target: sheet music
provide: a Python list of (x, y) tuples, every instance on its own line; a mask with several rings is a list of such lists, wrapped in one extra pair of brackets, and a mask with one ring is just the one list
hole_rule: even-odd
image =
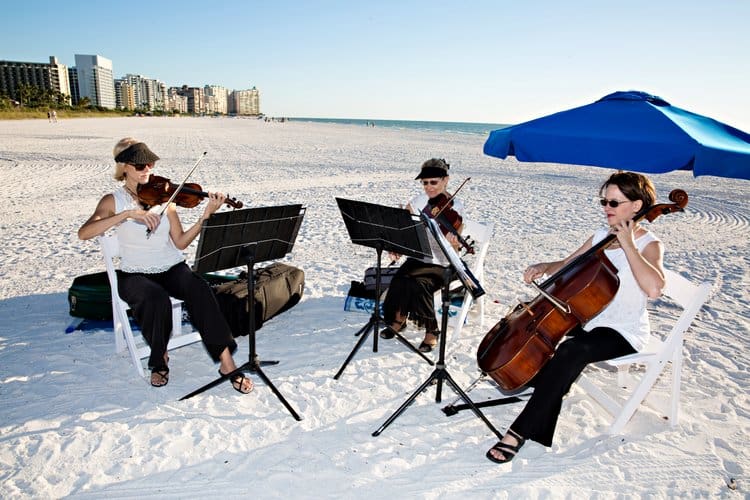
[(421, 212), (420, 216), (455, 270), (459, 279), (469, 291), (475, 299), (485, 293), (480, 284), (468, 269), (455, 250), (447, 240), (440, 229), (438, 223), (432, 218)]

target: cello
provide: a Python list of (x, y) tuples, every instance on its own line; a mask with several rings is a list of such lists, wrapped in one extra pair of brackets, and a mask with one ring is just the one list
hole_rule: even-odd
[[(520, 303), (485, 335), (477, 350), (477, 361), (480, 369), (498, 383), (501, 388), (507, 391), (513, 391), (527, 384), (553, 355), (560, 340), (577, 326), (585, 324), (604, 309), (613, 299), (619, 287), (619, 279), (616, 268), (603, 252), (616, 238), (615, 234), (610, 234), (564, 266), (540, 285), (532, 282), (540, 294), (528, 303)], [(686, 191), (677, 189), (670, 192), (669, 199), (674, 203), (653, 205), (644, 208), (631, 219), (636, 223), (644, 218), (651, 222), (661, 215), (682, 211), (689, 201)]]

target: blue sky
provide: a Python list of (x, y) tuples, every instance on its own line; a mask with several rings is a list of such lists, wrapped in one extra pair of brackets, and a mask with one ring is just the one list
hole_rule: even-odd
[(54, 54), (63, 64), (74, 65), (74, 54), (98, 54), (112, 60), (116, 78), (130, 72), (158, 79), (171, 86), (217, 84), (236, 90), (256, 86), (261, 92), (261, 111), (274, 116), (331, 117), (515, 123), (590, 102), (616, 90), (641, 90), (660, 96), (672, 104), (750, 131), (750, 0), (681, 1), (637, 0), (618, 2), (603, 0), (479, 0), (286, 1), (132, 1), (112, 4), (85, 0), (64, 3), (38, 0), (2, 1), (3, 28), (0, 32), (0, 59), (45, 62)]

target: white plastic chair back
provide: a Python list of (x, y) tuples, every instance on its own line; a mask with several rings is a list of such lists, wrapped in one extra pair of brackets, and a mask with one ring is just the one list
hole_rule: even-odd
[(666, 270), (666, 285), (663, 295), (670, 299), (682, 308), (682, 312), (664, 338), (660, 340), (657, 332), (652, 332), (652, 339), (646, 351), (599, 363), (617, 368), (618, 372), (617, 382), (618, 392), (627, 385), (626, 377), (629, 366), (638, 364), (646, 366), (646, 370), (637, 382), (631, 386), (625, 399), (611, 396), (595, 384), (588, 369), (579, 377), (578, 384), (585, 391), (614, 417), (608, 433), (617, 434), (621, 431), (651, 390), (668, 363), (672, 363), (672, 379), (671, 383), (669, 420), (672, 427), (676, 426), (678, 421), (683, 342), (684, 334), (709, 296), (711, 285), (705, 282), (697, 285), (673, 271)]
[[(467, 257), (468, 262), (467, 267), (481, 285), (484, 279), (484, 263), (492, 236), (494, 227), (492, 223), (482, 223), (466, 220), (461, 234), (464, 239), (474, 240), (475, 254)], [(453, 317), (449, 318), (449, 329), (453, 332), (447, 340), (452, 341), (458, 339), (462, 329), (468, 318), (469, 313), (475, 301), (471, 293), (465, 292), (460, 311)], [(484, 325), (485, 296), (481, 296), (476, 301), (479, 307), (479, 325), (481, 329)], [(435, 295), (435, 306), (438, 322), (440, 322), (442, 309), (442, 294), (439, 290)], [(460, 285), (460, 281), (455, 281), (451, 284), (451, 288)]]

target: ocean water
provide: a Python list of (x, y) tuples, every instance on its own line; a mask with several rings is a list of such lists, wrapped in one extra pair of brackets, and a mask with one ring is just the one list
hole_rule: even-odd
[(295, 117), (297, 118), (287, 118), (292, 121), (331, 123), (361, 126), (364, 127), (372, 124), (376, 127), (383, 127), (405, 129), (410, 129), (467, 134), (488, 135), (490, 131), (506, 127), (510, 124), (475, 123), (471, 122), (449, 122), (427, 121), (391, 120), (377, 120), (334, 118), (311, 118)]

